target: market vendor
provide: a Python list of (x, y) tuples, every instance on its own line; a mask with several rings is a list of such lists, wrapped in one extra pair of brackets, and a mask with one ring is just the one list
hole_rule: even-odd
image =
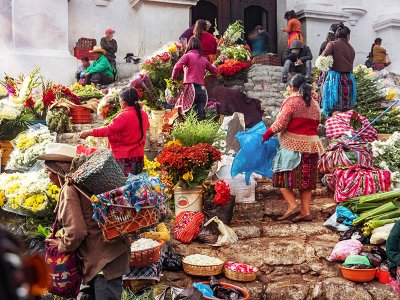
[(200, 19), (196, 21), (195, 26), (193, 32), (193, 36), (197, 37), (200, 41), (203, 55), (207, 57), (211, 56), (215, 56), (217, 52), (217, 41), (215, 37), (210, 33), (208, 31), (211, 27), (211, 23), (206, 21), (202, 19)]
[(71, 171), (71, 163), (75, 155), (75, 147), (66, 144), (52, 143), (46, 146), (46, 152), (37, 159), (45, 161), (45, 169), (48, 173), (50, 180), (56, 185), (61, 188), (57, 205), (57, 211), (58, 219), (64, 230), (64, 235), (60, 238), (46, 240), (53, 245), (58, 245), (58, 252), (63, 253), (77, 251), (82, 267), (83, 280), (80, 293), (77, 299), (120, 299), (122, 292), (122, 276), (129, 272), (130, 249), (130, 245), (122, 239), (117, 240), (112, 243), (104, 242), (101, 230), (98, 225), (92, 218), (93, 211), (90, 200), (79, 191), (70, 181), (66, 179), (66, 174)]
[(112, 66), (116, 69), (116, 53), (118, 49), (117, 41), (113, 38), (116, 31), (110, 28), (105, 30), (105, 36), (101, 38), (100, 44), (103, 49), (107, 51), (106, 52), (105, 56)]
[(107, 126), (81, 132), (80, 136), (83, 140), (89, 136), (100, 137), (108, 137), (109, 142), (114, 156), (120, 165), (126, 176), (129, 174), (138, 174), (142, 172), (144, 165), (144, 150), (146, 139), (146, 134), (150, 126), (147, 114), (141, 108), (137, 91), (132, 87), (122, 90), (120, 97), (120, 105), (123, 111)]
[(193, 107), (197, 114), (199, 120), (203, 120), (205, 107), (208, 99), (206, 90), (204, 84), (204, 77), (207, 70), (216, 76), (217, 72), (217, 68), (208, 61), (203, 55), (200, 40), (196, 37), (192, 37), (189, 41), (186, 52), (174, 67), (172, 74), (172, 79), (177, 79), (180, 73), (184, 72), (184, 85), (182, 94), (179, 98), (175, 106), (182, 110), (184, 114)]
[(94, 54), (95, 60), (86, 70), (84, 74), (85, 79), (84, 81), (84, 85), (90, 84), (101, 85), (106, 85), (111, 84), (114, 80), (114, 72), (113, 68), (105, 56), (106, 50), (96, 45), (90, 52)]
[[(306, 79), (302, 74), (297, 74), (290, 80), (290, 95), (283, 103), (276, 121), (271, 126), (264, 134), (262, 138), (265, 142), (275, 134), (279, 133), (280, 148), (273, 162), (273, 186), (279, 188), (288, 206), (284, 215), (277, 220), (283, 220), (292, 219), (293, 222), (308, 221), (312, 221), (311, 216), (310, 209), (312, 197), (312, 190), (316, 188), (318, 171), (317, 166), (319, 155), (323, 153), (323, 147), (318, 135), (318, 128), (320, 121), (320, 109), (316, 94), (312, 92), (312, 86), (306, 83)], [(294, 189), (300, 190), (301, 208), (297, 207)]]
[(329, 42), (321, 55), (324, 56), (333, 56), (333, 64), (331, 68), (328, 72), (323, 86), (322, 97), (322, 113), (326, 116), (330, 116), (334, 113), (338, 112), (342, 112), (350, 110), (355, 107), (357, 94), (356, 91), (356, 82), (353, 73), (353, 65), (355, 57), (355, 49), (349, 44), (351, 30), (342, 23), (339, 23), (335, 36), (336, 36), (336, 40)]
[[(399, 277), (398, 280), (400, 279), (400, 225), (400, 221), (397, 221), (392, 229), (386, 242), (386, 251), (389, 262), (390, 262), (389, 266), (391, 273), (394, 278)], [(397, 268), (399, 271), (397, 272), (396, 273)]]

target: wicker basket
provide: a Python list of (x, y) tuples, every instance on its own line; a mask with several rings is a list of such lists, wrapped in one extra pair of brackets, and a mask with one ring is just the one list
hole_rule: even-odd
[(202, 276), (206, 277), (211, 276), (215, 276), (221, 274), (223, 269), (224, 263), (223, 263), (219, 265), (209, 266), (200, 266), (188, 264), (184, 262), (182, 262), (184, 272), (190, 275), (197, 276)]
[[(250, 299), (250, 293), (245, 289), (234, 285), (221, 282), (220, 281), (221, 286), (226, 289), (234, 289), (239, 291), (244, 295), (238, 300), (246, 300)], [(215, 300), (216, 298), (211, 298), (204, 296), (203, 295), (204, 299), (208, 299), (212, 300), (213, 299)], [(210, 282), (208, 281), (206, 282), (201, 282), (204, 284), (210, 284)]]
[(158, 262), (160, 258), (162, 248), (164, 244), (164, 240), (159, 240), (159, 245), (148, 249), (135, 251), (131, 251), (131, 255), (130, 266), (139, 267), (147, 266), (152, 264)]
[(90, 109), (82, 106), (75, 106), (70, 109), (70, 115), (72, 119), (72, 123), (77, 124), (87, 124), (91, 123), (91, 113)]
[(150, 227), (158, 223), (161, 216), (159, 209), (153, 206), (142, 207), (140, 211), (136, 213), (136, 209), (133, 207), (122, 206), (116, 205), (111, 205), (107, 208), (108, 210), (107, 218), (103, 224), (99, 224), (103, 234), (104, 240), (111, 240), (117, 238), (126, 234), (131, 234), (143, 229)]
[(128, 289), (134, 293), (138, 292), (143, 289), (153, 285), (157, 283), (157, 281), (156, 280), (144, 279), (135, 279), (125, 278), (124, 280), (123, 278), (123, 283), (124, 287)]
[(257, 272), (247, 273), (242, 273), (230, 270), (225, 266), (224, 267), (224, 274), (227, 278), (235, 281), (244, 282), (250, 282), (256, 280), (257, 276)]
[(348, 280), (355, 282), (368, 282), (374, 280), (375, 277), (377, 272), (378, 268), (370, 269), (352, 269), (341, 266), (340, 265), (341, 272), (343, 277)]

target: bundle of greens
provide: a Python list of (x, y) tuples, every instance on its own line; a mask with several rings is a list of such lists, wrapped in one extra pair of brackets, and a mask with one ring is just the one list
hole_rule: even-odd
[(46, 123), (48, 127), (51, 132), (55, 132), (59, 134), (68, 133), (68, 132), (72, 132), (72, 123), (71, 118), (70, 118), (68, 109), (64, 107), (54, 107), (56, 108), (49, 109), (47, 113), (46, 119)]
[(78, 83), (76, 83), (72, 86), (72, 90), (76, 96), (77, 95), (81, 100), (88, 100), (94, 98), (100, 99), (101, 98), (105, 96), (105, 94), (98, 89), (95, 85), (87, 85), (83, 86)]
[(204, 143), (212, 145), (215, 142), (220, 138), (218, 131), (219, 131), (219, 124), (212, 120), (206, 119), (207, 120), (198, 121), (196, 113), (189, 113), (186, 119), (183, 123), (179, 123), (174, 126), (171, 136), (175, 139), (180, 141), (183, 145), (188, 146), (193, 146), (197, 144)]
[(355, 213), (359, 214), (360, 217), (353, 220), (353, 226), (357, 226), (364, 225), (362, 230), (365, 237), (371, 235), (373, 229), (383, 226), (390, 223), (393, 223), (400, 219), (400, 191), (389, 191), (391, 192), (378, 193), (346, 200), (340, 205), (347, 207)]

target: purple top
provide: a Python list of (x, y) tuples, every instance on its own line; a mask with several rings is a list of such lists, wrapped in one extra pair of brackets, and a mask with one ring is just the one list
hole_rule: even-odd
[(182, 34), (179, 39), (181, 40), (185, 38), (186, 38), (186, 39), (188, 43), (189, 39), (193, 36), (194, 25), (192, 25), (192, 26), (185, 30)]

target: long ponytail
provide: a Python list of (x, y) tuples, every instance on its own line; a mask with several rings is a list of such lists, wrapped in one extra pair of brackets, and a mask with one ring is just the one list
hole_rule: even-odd
[(138, 118), (140, 127), (141, 135), (140, 142), (144, 137), (143, 120), (142, 118), (141, 109), (140, 105), (138, 101), (139, 99), (137, 91), (132, 87), (127, 87), (129, 88), (125, 88), (121, 93), (121, 99), (127, 103), (129, 107), (134, 107)]
[(312, 99), (312, 86), (309, 84), (307, 84), (306, 77), (300, 74), (295, 74), (297, 75), (293, 76), (290, 82), (290, 86), (291, 86), (298, 89), (301, 96), (305, 102), (307, 107), (310, 107)]

